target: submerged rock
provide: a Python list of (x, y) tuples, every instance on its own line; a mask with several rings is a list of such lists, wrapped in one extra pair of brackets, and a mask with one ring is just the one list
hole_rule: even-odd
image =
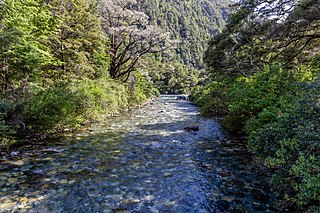
[(188, 101), (189, 99), (187, 95), (180, 95), (178, 96), (177, 96), (176, 100), (183, 100)]
[(197, 126), (188, 126), (183, 128), (187, 131), (199, 131), (199, 127)]

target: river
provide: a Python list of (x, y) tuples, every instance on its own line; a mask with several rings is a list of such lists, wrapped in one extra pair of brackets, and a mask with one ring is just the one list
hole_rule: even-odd
[[(2, 156), (0, 167), (0, 212), (184, 212), (271, 212), (275, 211), (271, 204), (273, 199), (264, 181), (264, 174), (258, 170), (252, 160), (252, 156), (246, 152), (241, 142), (229, 138), (217, 121), (201, 117), (197, 111), (197, 107), (188, 102), (175, 100), (169, 96), (165, 96), (127, 115), (107, 120), (109, 124), (92, 126), (89, 130), (71, 137), (60, 139), (54, 142), (23, 146), (11, 151), (10, 155)], [(186, 131), (184, 128), (190, 126), (198, 126), (200, 131)]]

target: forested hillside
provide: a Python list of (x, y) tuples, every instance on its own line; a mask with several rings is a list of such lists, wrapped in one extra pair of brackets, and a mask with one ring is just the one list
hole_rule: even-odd
[(320, 6), (320, 0), (284, 1), (242, 0), (235, 6), (224, 30), (212, 38), (206, 51), (204, 59), (211, 77), (211, 82), (203, 87), (199, 87), (193, 91), (193, 98), (200, 106), (203, 113), (223, 118), (224, 127), (247, 138), (249, 148), (256, 156), (258, 161), (272, 169), (273, 173), (271, 181), (274, 191), (284, 199), (282, 207), (297, 206), (308, 208), (310, 212), (318, 212), (320, 199), (320, 104)]
[(138, 3), (134, 7), (138, 10), (145, 12), (148, 16), (152, 24), (155, 24), (159, 26), (172, 34), (172, 36), (180, 41), (180, 43), (177, 48), (175, 57), (180, 62), (188, 66), (192, 66), (196, 68), (203, 68), (203, 54), (209, 39), (215, 34), (220, 32), (226, 21), (228, 13), (228, 7), (231, 2), (227, 0), (186, 0), (182, 1), (166, 0), (155, 1), (153, 0), (137, 0)]
[(192, 87), (205, 79), (206, 75), (202, 69), (204, 67), (203, 58), (204, 52), (208, 44), (209, 39), (214, 35), (221, 31), (226, 21), (229, 10), (230, 1), (226, 0), (196, 0), (174, 1), (162, 0), (158, 1), (146, 0), (137, 0), (137, 4), (131, 5), (135, 10), (142, 11), (147, 15), (151, 24), (159, 26), (170, 34), (178, 43), (174, 52), (171, 52), (171, 55), (156, 55), (145, 61), (145, 66), (144, 73), (150, 77), (150, 79), (163, 94), (173, 94), (190, 93)]

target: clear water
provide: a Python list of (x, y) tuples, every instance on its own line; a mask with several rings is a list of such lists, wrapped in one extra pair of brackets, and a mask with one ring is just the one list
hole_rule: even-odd
[[(75, 136), (44, 145), (25, 146), (11, 152), (11, 155), (3, 155), (0, 166), (0, 212), (272, 212), (272, 197), (263, 181), (264, 174), (258, 174), (249, 154), (244, 151), (242, 143), (229, 139), (223, 132), (218, 122), (214, 120), (202, 118), (197, 111), (197, 107), (188, 102), (178, 101), (171, 97), (166, 96), (124, 117), (115, 118), (106, 125), (94, 126), (89, 130)], [(183, 129), (188, 126), (199, 126), (199, 131), (187, 131)]]

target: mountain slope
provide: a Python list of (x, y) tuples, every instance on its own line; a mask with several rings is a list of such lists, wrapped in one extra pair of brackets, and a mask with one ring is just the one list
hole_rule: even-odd
[(137, 0), (137, 4), (135, 5), (135, 9), (145, 12), (149, 17), (151, 24), (157, 24), (167, 31), (168, 31), (176, 38), (180, 40), (180, 44), (176, 51), (177, 53), (177, 59), (184, 64), (189, 66), (190, 65), (197, 68), (202, 68), (203, 66), (202, 57), (208, 41), (214, 34), (218, 33), (225, 24), (228, 14), (228, 6), (231, 2), (228, 0), (179, 0), (181, 1), (173, 0), (160, 0), (156, 1), (152, 0)]

